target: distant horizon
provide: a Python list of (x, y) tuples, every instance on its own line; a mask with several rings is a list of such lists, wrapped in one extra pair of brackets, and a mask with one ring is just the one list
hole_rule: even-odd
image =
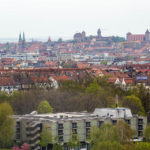
[[(73, 38), (73, 34), (72, 37), (66, 36), (62, 37), (64, 36), (61, 37), (62, 36), (58, 37), (59, 36), (55, 37), (51, 37), (51, 36), (46, 37), (42, 36), (44, 37), (30, 37), (26, 36), (26, 34), (24, 31), (25, 35), (26, 41), (30, 41), (34, 40), (43, 41), (41, 42), (47, 41), (49, 37), (51, 38), (52, 41), (56, 41), (60, 38), (61, 38), (65, 41), (74, 39)], [(18, 42), (19, 38), (19, 34), (18, 33), (18, 37), (3, 37), (5, 38), (1, 37), (0, 38), (0, 43), (13, 42)], [(121, 37), (126, 38), (126, 36), (112, 35), (107, 35), (110, 36), (117, 36)], [(95, 35), (97, 35), (96, 31), (94, 35), (93, 33), (93, 37)], [(23, 33), (24, 32), (21, 32), (21, 36)], [(92, 35), (91, 33), (90, 35), (86, 35), (88, 36)]]

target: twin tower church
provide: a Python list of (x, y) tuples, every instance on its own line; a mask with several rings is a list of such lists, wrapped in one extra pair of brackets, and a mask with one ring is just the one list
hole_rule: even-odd
[(26, 47), (26, 43), (24, 31), (22, 35), (21, 32), (19, 35), (18, 48), (19, 51), (23, 51)]

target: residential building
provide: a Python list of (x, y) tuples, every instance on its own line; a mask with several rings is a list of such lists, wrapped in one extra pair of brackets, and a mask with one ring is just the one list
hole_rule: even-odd
[[(64, 113), (44, 114), (37, 114), (36, 112), (32, 112), (31, 114), (22, 115), (18, 116), (12, 116), (14, 117), (16, 121), (15, 128), (15, 141), (18, 142), (26, 142), (30, 144), (31, 148), (32, 149), (36, 150), (40, 149), (39, 142), (40, 138), (40, 134), (43, 128), (51, 132), (54, 139), (54, 143), (61, 142), (65, 150), (67, 150), (67, 142), (71, 139), (73, 134), (75, 134), (79, 137), (81, 145), (80, 149), (83, 150), (89, 150), (90, 148), (87, 139), (90, 133), (92, 126), (94, 126), (101, 127), (102, 123), (110, 123), (114, 125), (117, 124), (118, 120), (125, 120), (131, 128), (135, 130), (137, 134), (136, 135), (137, 138), (142, 138), (143, 136), (143, 132), (146, 127), (147, 123), (147, 118), (142, 116), (134, 115), (132, 115), (131, 110), (127, 108), (121, 108), (117, 107), (115, 108), (97, 108), (93, 113), (81, 112), (68, 112)], [(52, 143), (51, 142), (48, 146), (48, 150), (52, 148)]]

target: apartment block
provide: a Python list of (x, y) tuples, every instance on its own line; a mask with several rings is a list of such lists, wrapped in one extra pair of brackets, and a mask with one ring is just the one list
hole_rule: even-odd
[[(114, 125), (117, 124), (118, 120), (122, 119), (126, 121), (132, 129), (136, 130), (137, 135), (135, 136), (138, 138), (142, 138), (143, 136), (143, 132), (146, 127), (147, 123), (147, 118), (142, 116), (134, 115), (132, 115), (131, 110), (127, 108), (120, 108), (116, 107), (118, 108), (100, 108), (102, 109), (97, 108), (93, 113), (81, 112), (68, 112), (64, 113), (46, 114), (38, 114), (35, 112), (28, 114), (20, 116), (12, 116), (14, 117), (16, 121), (15, 128), (15, 138), (16, 142), (26, 142), (30, 144), (31, 148), (32, 149), (36, 150), (40, 149), (39, 140), (40, 142), (40, 134), (42, 130), (42, 128), (46, 128), (46, 130), (51, 132), (54, 139), (53, 143), (56, 143), (61, 142), (64, 147), (65, 150), (67, 150), (67, 143), (72, 136), (73, 134), (78, 135), (81, 145), (80, 149), (83, 150), (89, 150), (90, 148), (87, 140), (90, 133), (92, 126), (96, 126), (100, 128), (103, 123), (110, 123)], [(48, 146), (48, 150), (52, 148), (52, 143), (51, 142)]]

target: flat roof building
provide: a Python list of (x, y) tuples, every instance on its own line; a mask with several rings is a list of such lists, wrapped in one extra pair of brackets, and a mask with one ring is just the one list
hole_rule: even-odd
[[(52, 133), (53, 138), (57, 137), (54, 142), (56, 143), (60, 141), (63, 145), (65, 150), (66, 148), (67, 150), (67, 144), (73, 133), (77, 135), (78, 135), (81, 145), (81, 149), (87, 150), (89, 147), (87, 139), (87, 137), (89, 134), (92, 126), (95, 126), (100, 127), (104, 122), (107, 123), (112, 123), (113, 125), (117, 124), (117, 121), (122, 119), (129, 124), (129, 126), (133, 129), (137, 131), (137, 137), (142, 137), (143, 135), (143, 131), (145, 128), (147, 124), (147, 118), (145, 117), (140, 116), (136, 115), (132, 115), (131, 110), (127, 108), (96, 108), (94, 112), (93, 113), (81, 112), (68, 112), (64, 113), (42, 114), (37, 114), (36, 111), (29, 114), (17, 116), (12, 116), (14, 117), (16, 121), (15, 128), (15, 138), (16, 142), (26, 142), (30, 144), (31, 148), (32, 149), (36, 150), (40, 149), (39, 142), (40, 138), (40, 134), (42, 130), (42, 128), (46, 128), (48, 130)], [(49, 150), (53, 147), (51, 142), (48, 146)]]

